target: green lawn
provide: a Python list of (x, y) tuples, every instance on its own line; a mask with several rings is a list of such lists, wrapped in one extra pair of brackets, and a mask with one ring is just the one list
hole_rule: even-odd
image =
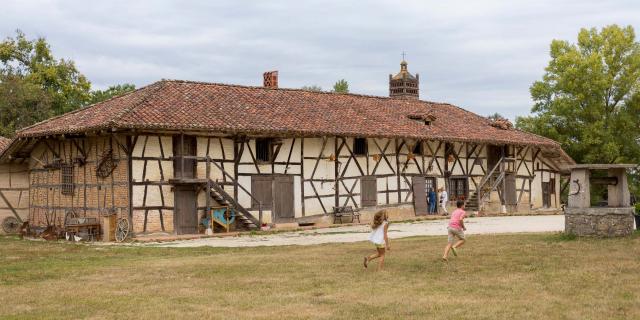
[(557, 234), (471, 236), (459, 256), (447, 264), (439, 261), (446, 237), (422, 237), (393, 241), (385, 272), (363, 271), (361, 257), (373, 251), (368, 243), (320, 245), (316, 246), (221, 249), (215, 248), (180, 249), (145, 247), (112, 247), (26, 241), (0, 236), (0, 319), (90, 318), (95, 319), (159, 318), (280, 319), (316, 318), (327, 319), (497, 319), (640, 319), (640, 235), (622, 239), (569, 239)]

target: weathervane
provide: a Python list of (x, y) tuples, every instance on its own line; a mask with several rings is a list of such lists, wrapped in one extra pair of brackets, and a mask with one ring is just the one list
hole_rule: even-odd
[(402, 53), (403, 62), (405, 59), (406, 53), (404, 50)]

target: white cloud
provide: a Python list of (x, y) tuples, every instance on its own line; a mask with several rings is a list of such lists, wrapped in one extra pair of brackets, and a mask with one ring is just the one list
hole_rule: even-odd
[(73, 59), (84, 74), (98, 87), (103, 88), (112, 84), (130, 82), (140, 86), (165, 78), (259, 85), (262, 71), (280, 69), (280, 86), (293, 87), (316, 84), (328, 90), (337, 79), (347, 79), (353, 92), (387, 96), (388, 74), (398, 72), (401, 51), (407, 51), (410, 71), (421, 74), (421, 97), (427, 100), (451, 102), (483, 115), (498, 111), (511, 118), (529, 113), (531, 104), (528, 89), (532, 82), (540, 78), (548, 60), (548, 46), (552, 39), (574, 40), (581, 27), (601, 27), (609, 24), (632, 25), (639, 31), (640, 2), (634, 1), (561, 1), (418, 1), (267, 1), (26, 1), (3, 1), (3, 10), (0, 14), (0, 36), (13, 36), (15, 29), (22, 29), (29, 37), (46, 36), (56, 56)]

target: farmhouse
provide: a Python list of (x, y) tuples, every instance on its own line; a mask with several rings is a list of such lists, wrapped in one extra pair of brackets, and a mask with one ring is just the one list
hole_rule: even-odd
[(555, 141), (515, 129), (507, 120), (492, 121), (453, 105), (419, 100), (419, 77), (411, 74), (403, 60), (399, 74), (389, 76), (390, 97), (320, 92), (278, 88), (277, 72), (265, 72), (263, 87), (169, 80), (163, 80), (121, 96), (42, 122), (22, 130), (0, 154), (1, 173), (13, 170), (28, 176), (28, 203), (20, 201), (20, 208), (28, 208), (27, 219), (35, 226), (63, 224), (67, 213), (94, 218), (110, 212), (131, 220), (133, 233), (166, 232), (180, 234), (197, 233), (204, 213), (221, 206), (233, 207), (236, 213), (235, 228), (250, 229), (265, 223), (310, 221), (331, 215), (335, 207), (351, 206), (364, 212), (390, 207), (415, 215), (426, 215), (426, 191), (430, 188), (447, 190), (451, 201), (464, 198), (471, 210), (521, 212), (544, 208), (559, 209), (560, 175), (573, 162)]

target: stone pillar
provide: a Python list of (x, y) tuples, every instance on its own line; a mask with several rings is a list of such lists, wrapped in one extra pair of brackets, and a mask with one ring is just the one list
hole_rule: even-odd
[(590, 169), (574, 169), (571, 173), (570, 182), (570, 186), (568, 202), (568, 207), (577, 208), (587, 208), (591, 206), (590, 201)]
[(628, 182), (626, 173), (626, 169), (622, 168), (613, 168), (608, 170), (608, 177), (617, 177), (617, 185), (608, 185), (608, 207), (630, 207), (630, 195), (628, 186)]

